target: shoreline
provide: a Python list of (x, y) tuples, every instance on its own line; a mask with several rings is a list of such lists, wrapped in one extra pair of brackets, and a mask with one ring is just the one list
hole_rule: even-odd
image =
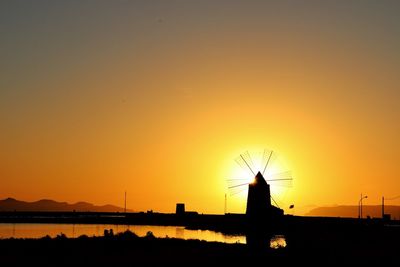
[[(247, 226), (247, 219), (245, 214), (206, 214), (188, 213), (179, 215), (172, 213), (141, 212), (135, 213), (101, 212), (30, 212), (16, 211), (4, 212), (0, 212), (0, 223), (52, 223), (75, 224), (101, 224), (136, 225), (182, 226), (192, 229), (205, 229), (228, 233), (244, 234)], [(299, 226), (306, 227), (318, 227), (326, 225), (330, 227), (351, 227), (362, 224), (379, 225), (400, 225), (400, 221), (390, 220), (383, 220), (379, 218), (364, 219), (341, 217), (320, 217), (304, 216), (282, 215), (277, 222), (283, 230)]]

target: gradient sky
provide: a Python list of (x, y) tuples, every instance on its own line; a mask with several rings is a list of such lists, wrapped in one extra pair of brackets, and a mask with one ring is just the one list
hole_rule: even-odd
[(235, 158), (247, 149), (256, 158), (266, 147), (278, 152), (277, 169), (293, 171), (293, 188), (271, 187), (276, 199), (285, 212), (294, 213), (286, 207), (294, 203), (296, 214), (301, 214), (316, 205), (357, 205), (361, 192), (370, 197), (363, 204), (379, 204), (382, 194), (388, 197), (400, 195), (400, 5), (398, 1), (93, 1), (12, 1), (0, 1), (0, 198), (12, 197), (28, 201), (46, 198), (69, 202), (86, 201), (96, 204), (112, 204), (123, 206), (124, 191), (128, 190), (128, 208), (138, 211), (174, 212), (176, 202), (185, 202), (188, 210), (195, 210), (201, 213), (224, 213), (224, 194), (228, 192), (228, 212), (245, 212), (246, 193), (230, 196), (226, 181), (238, 174)]

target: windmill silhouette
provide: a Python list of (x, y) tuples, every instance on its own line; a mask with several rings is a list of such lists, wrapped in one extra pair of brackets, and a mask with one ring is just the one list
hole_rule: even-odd
[[(228, 190), (236, 190), (230, 195), (233, 195), (245, 190), (247, 185), (248, 193), (247, 198), (246, 213), (247, 217), (251, 220), (257, 221), (259, 223), (264, 223), (273, 219), (280, 215), (283, 215), (283, 210), (279, 208), (279, 206), (271, 194), (270, 185), (268, 182), (281, 186), (290, 187), (293, 179), (290, 171), (274, 173), (269, 173), (268, 171), (271, 164), (276, 158), (276, 153), (269, 150), (264, 150), (264, 151), (259, 168), (255, 168), (252, 158), (248, 152), (241, 154), (235, 161), (243, 168), (249, 171), (248, 175), (255, 178), (250, 181), (248, 179), (232, 179), (228, 180), (229, 185)], [(277, 206), (272, 205), (271, 200), (275, 205)]]

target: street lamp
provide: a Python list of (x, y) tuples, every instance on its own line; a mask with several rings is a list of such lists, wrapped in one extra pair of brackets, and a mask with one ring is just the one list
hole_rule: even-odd
[(359, 218), (362, 219), (362, 201), (364, 198), (368, 198), (368, 196), (363, 196), (362, 193), (359, 201)]

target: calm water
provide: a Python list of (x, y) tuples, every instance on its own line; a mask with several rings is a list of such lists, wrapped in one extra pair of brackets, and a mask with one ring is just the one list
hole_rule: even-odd
[[(145, 236), (147, 232), (151, 231), (155, 237), (165, 237), (187, 239), (195, 239), (228, 243), (246, 243), (246, 237), (243, 235), (227, 235), (217, 232), (206, 230), (190, 230), (177, 226), (162, 226), (140, 225), (118, 225), (96, 224), (22, 224), (24, 223), (12, 224), (2, 223), (0, 226), (0, 238), (39, 238), (47, 235), (54, 237), (62, 233), (69, 237), (78, 237), (82, 235), (93, 236), (103, 236), (105, 228), (106, 230), (113, 229), (114, 234), (129, 230), (140, 236)], [(274, 248), (285, 247), (286, 243), (283, 236), (276, 236), (271, 239), (270, 246)]]

